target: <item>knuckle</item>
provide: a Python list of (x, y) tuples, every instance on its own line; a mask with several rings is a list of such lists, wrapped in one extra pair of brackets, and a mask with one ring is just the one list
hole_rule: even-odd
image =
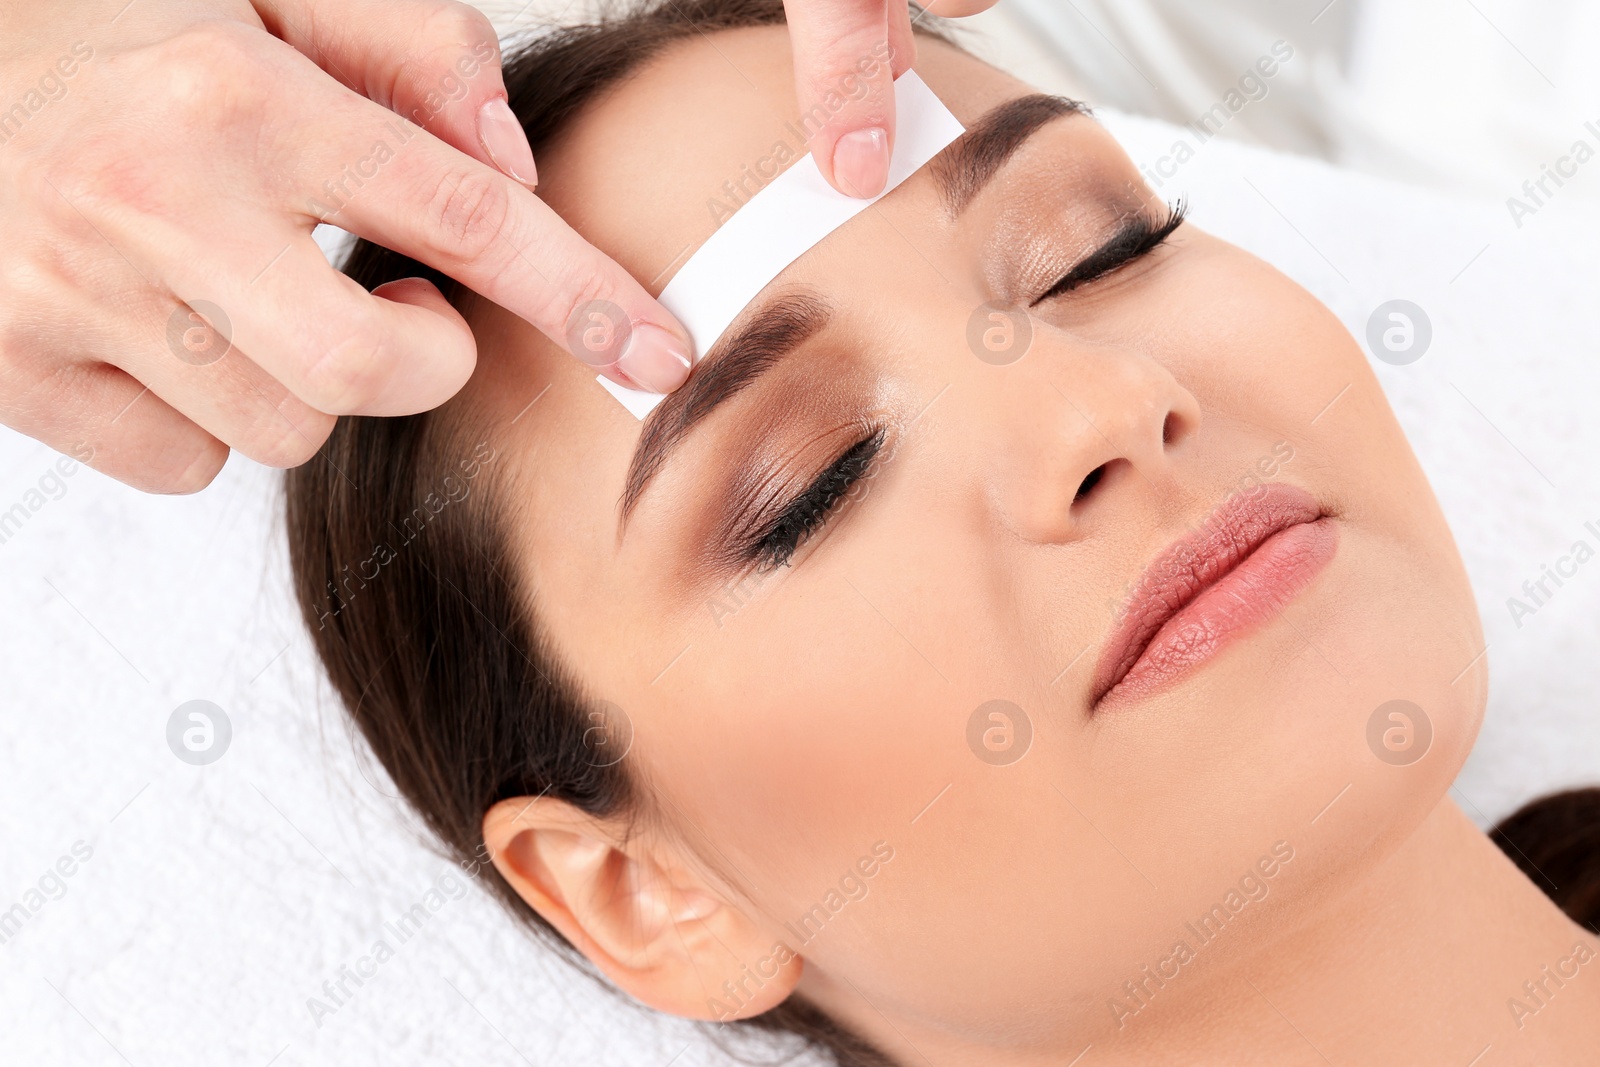
[(511, 212), (509, 181), (484, 169), (447, 172), (443, 175), (429, 203), (429, 215), (440, 255), (453, 260), (477, 261), (489, 254), (502, 233)]
[(498, 37), (487, 15), (466, 4), (439, 0), (417, 21), (409, 55), (395, 69), (388, 97), (417, 124), (426, 128), (450, 105), (467, 98), (472, 80), (487, 68), (497, 69), (500, 55)]
[(211, 20), (194, 23), (152, 49), (148, 85), (163, 94), (165, 105), (172, 110), (174, 119), (210, 128), (230, 126), (238, 120), (258, 116), (272, 83), (262, 46), (264, 35), (232, 20)]
[(23, 368), (35, 361), (31, 358), (38, 341), (33, 331), (15, 322), (8, 320), (0, 323), (0, 395), (9, 400), (15, 398), (9, 395), (17, 389), (12, 380), (19, 377)]
[(823, 76), (835, 77), (864, 65), (873, 68), (886, 70), (887, 46), (882, 24), (869, 19), (864, 21), (842, 20), (820, 28), (816, 39), (817, 53), (824, 67)]
[(49, 285), (44, 271), (28, 256), (0, 256), (0, 352), (21, 350), (32, 347), (50, 328), (47, 324), (53, 320)]
[(57, 396), (49, 361), (41, 349), (41, 340), (34, 331), (21, 324), (8, 321), (0, 324), (0, 414), (5, 425), (17, 425), (12, 419), (33, 418), (48, 421), (50, 409), (60, 407), (61, 399)]
[(419, 21), (422, 39), (446, 42), (469, 49), (478, 44), (498, 40), (491, 20), (484, 13), (471, 5), (453, 0), (442, 0)]
[(883, 92), (893, 83), (889, 49), (880, 27), (840, 24), (823, 30), (816, 41), (811, 63), (805, 79), (807, 89), (812, 97), (837, 109), (848, 108), (875, 92)]
[(285, 412), (286, 403), (274, 406), (270, 425), (250, 447), (250, 457), (268, 466), (279, 468), (296, 467), (312, 459), (330, 434), (335, 421), (334, 417), (302, 407), (299, 412)]
[(299, 398), (315, 410), (333, 415), (357, 414), (378, 396), (383, 380), (382, 336), (374, 315), (368, 311), (361, 320), (350, 323), (330, 339), (314, 342), (310, 349), (316, 354), (305, 373)]
[(595, 323), (597, 314), (614, 328), (621, 328), (630, 322), (617, 292), (597, 271), (578, 269), (576, 265), (566, 268), (540, 264), (544, 274), (552, 283), (538, 294), (527, 316), (529, 321), (553, 339), (564, 339), (563, 343), (570, 351), (585, 325)]

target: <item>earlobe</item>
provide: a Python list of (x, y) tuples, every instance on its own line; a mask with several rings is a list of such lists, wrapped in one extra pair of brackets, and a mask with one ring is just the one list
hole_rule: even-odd
[(732, 901), (732, 895), (677, 846), (650, 835), (630, 833), (626, 822), (593, 817), (562, 801), (544, 797), (510, 799), (496, 804), (483, 819), (484, 841), (496, 868), (522, 898), (616, 985), (648, 1006), (680, 1016), (724, 1021), (759, 1014), (782, 1002), (797, 985), (804, 963), (766, 924)]

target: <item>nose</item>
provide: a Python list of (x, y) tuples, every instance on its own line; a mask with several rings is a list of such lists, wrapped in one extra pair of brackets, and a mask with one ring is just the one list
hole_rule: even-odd
[(1181, 497), (1172, 455), (1201, 425), (1199, 401), (1160, 362), (1137, 350), (1119, 346), (1087, 344), (1040, 323), (1025, 358), (1007, 366), (983, 367), (992, 388), (983, 390), (986, 402), (997, 406), (981, 424), (993, 428), (991, 456), (996, 465), (989, 483), (997, 498), (994, 503), (1009, 525), (1026, 540), (1042, 543), (1066, 542), (1081, 536), (1085, 518), (1094, 501), (1122, 480), (1133, 483), (1134, 491), (1148, 494), (1156, 508)]

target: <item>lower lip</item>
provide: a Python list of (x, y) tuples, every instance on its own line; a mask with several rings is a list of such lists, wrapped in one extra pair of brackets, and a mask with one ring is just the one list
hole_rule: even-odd
[(1101, 705), (1153, 693), (1216, 654), (1233, 641), (1271, 619), (1312, 582), (1337, 552), (1338, 532), (1331, 519), (1325, 518), (1288, 527), (1262, 542), (1248, 557), (1162, 625), (1126, 674), (1098, 701)]

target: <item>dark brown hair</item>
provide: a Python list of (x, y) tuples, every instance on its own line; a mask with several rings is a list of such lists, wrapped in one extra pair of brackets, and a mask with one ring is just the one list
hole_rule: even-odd
[[(519, 579), (494, 484), (503, 467), (488, 440), (474, 438), (469, 419), (427, 413), (399, 418), (342, 417), (316, 458), (286, 475), (286, 523), (297, 599), (331, 681), (367, 741), (397, 786), (452, 856), (582, 971), (596, 973), (488, 864), (480, 827), (485, 813), (499, 800), (521, 796), (553, 796), (597, 817), (629, 817), (644, 798), (623, 764), (599, 758), (585, 742), (592, 709), (545, 639)], [(719, 30), (782, 24), (782, 0), (647, 0), (581, 26), (556, 28), (509, 52), (503, 67), (510, 101), (537, 155), (585, 104), (672, 44)], [(844, 1067), (891, 1067), (893, 1061), (797, 995), (740, 1027), (794, 1036)], [(468, 293), (442, 273), (364, 240), (353, 248), (342, 269), (367, 289), (404, 277), (427, 277), (458, 305)], [(923, 18), (918, 32), (944, 37)]]
[[(592, 709), (550, 648), (519, 579), (494, 485), (502, 470), (490, 442), (472, 437), (470, 420), (428, 413), (400, 418), (342, 417), (316, 458), (286, 476), (286, 523), (297, 598), (325, 668), (352, 717), (393, 781), (450, 855), (586, 974), (595, 972), (487, 863), (481, 821), (495, 802), (518, 796), (553, 796), (597, 817), (630, 815), (643, 798), (622, 764), (598, 758), (585, 739)], [(717, 30), (781, 24), (782, 0), (649, 0), (586, 25), (553, 30), (511, 53), (504, 64), (510, 102), (538, 154), (586, 103), (671, 44)], [(1600, 913), (1600, 790), (1586, 790), (1538, 801), (1503, 823), (1493, 837), (1569, 914), (1593, 930)], [(797, 996), (740, 1026), (795, 1036), (845, 1067), (894, 1067), (887, 1056)], [(403, 277), (427, 277), (455, 301), (466, 294), (449, 277), (391, 251), (359, 241), (343, 268), (367, 289)], [(918, 31), (949, 39), (922, 17)]]
[(1560, 792), (1530, 802), (1497, 825), (1489, 835), (1505, 854), (1574, 921), (1600, 934), (1600, 788), (1591, 787)]

